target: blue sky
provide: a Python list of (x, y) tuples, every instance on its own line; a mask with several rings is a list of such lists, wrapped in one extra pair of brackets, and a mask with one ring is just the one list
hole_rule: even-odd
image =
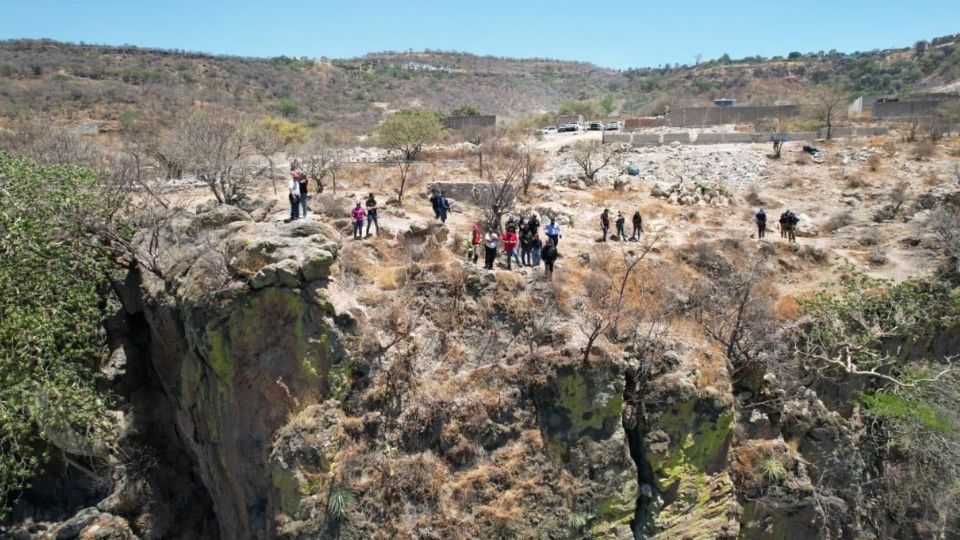
[(0, 0), (0, 39), (27, 37), (113, 45), (126, 44), (248, 56), (352, 57), (375, 51), (438, 49), (516, 57), (543, 57), (586, 61), (613, 68), (652, 67), (667, 63), (692, 63), (699, 52), (705, 60), (727, 53), (736, 58), (758, 54), (766, 56), (834, 49), (845, 52), (912, 45), (916, 40), (960, 32), (960, 0), (887, 1), (883, 0), (725, 1), (553, 0), (549, 1), (495, 0), (467, 1), (366, 0), (330, 1), (285, 0), (262, 2), (235, 0)]

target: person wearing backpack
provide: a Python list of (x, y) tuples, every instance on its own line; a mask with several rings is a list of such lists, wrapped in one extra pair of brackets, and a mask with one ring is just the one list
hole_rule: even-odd
[(439, 218), (444, 225), (451, 207), (448, 200), (445, 195), (445, 191), (440, 191), (438, 202), (438, 206)]
[(799, 218), (796, 214), (791, 211), (788, 211), (788, 241), (796, 243), (796, 229), (799, 222)]
[(622, 241), (626, 240), (625, 227), (625, 218), (622, 213), (623, 212), (618, 211), (617, 218), (615, 224), (616, 225), (618, 241), (622, 242)]
[(782, 212), (778, 220), (781, 238), (787, 238), (788, 234), (787, 229), (788, 231), (789, 225), (789, 210)]
[(548, 280), (552, 279), (554, 268), (554, 264), (558, 256), (557, 246), (552, 242), (547, 242), (547, 244), (543, 247), (541, 255), (545, 268), (545, 276)]
[(758, 231), (758, 238), (760, 239), (764, 238), (766, 227), (766, 222), (767, 218), (764, 209), (760, 208), (756, 215), (756, 223)]

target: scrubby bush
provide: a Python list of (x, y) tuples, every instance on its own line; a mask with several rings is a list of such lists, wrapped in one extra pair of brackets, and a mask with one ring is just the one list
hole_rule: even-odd
[(101, 325), (103, 316), (99, 289), (111, 268), (107, 259), (97, 250), (73, 217), (85, 213), (95, 213), (101, 208), (96, 175), (90, 170), (69, 166), (42, 166), (28, 160), (0, 155), (0, 280), (0, 365), (0, 519), (10, 507), (11, 496), (39, 471), (52, 450), (52, 438), (61, 444), (71, 441), (66, 451), (96, 452), (109, 442), (106, 404), (96, 389), (96, 380), (90, 368), (103, 356), (105, 343)]
[(934, 144), (928, 141), (920, 141), (913, 144), (912, 155), (915, 160), (921, 161), (930, 159), (935, 153), (936, 148)]

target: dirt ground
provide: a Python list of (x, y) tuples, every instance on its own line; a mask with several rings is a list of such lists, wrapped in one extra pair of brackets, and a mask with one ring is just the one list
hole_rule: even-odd
[[(781, 159), (771, 159), (768, 144), (666, 146), (627, 151), (612, 163), (606, 180), (582, 190), (556, 181), (558, 169), (571, 166), (562, 149), (575, 141), (599, 139), (600, 132), (550, 135), (534, 145), (548, 156), (547, 165), (537, 177), (528, 196), (520, 196), (519, 209), (547, 208), (570, 217), (572, 224), (561, 223), (563, 231), (558, 272), (579, 255), (594, 250), (600, 236), (599, 214), (608, 207), (614, 220), (618, 211), (624, 212), (630, 234), (630, 217), (638, 208), (644, 220), (644, 242), (657, 242), (656, 257), (671, 257), (677, 248), (703, 240), (730, 238), (745, 240), (747, 249), (769, 245), (782, 268), (781, 293), (798, 296), (814, 291), (848, 263), (874, 277), (898, 281), (930, 272), (937, 262), (936, 244), (925, 221), (929, 212), (917, 204), (926, 195), (940, 196), (960, 189), (960, 141), (955, 137), (935, 145), (932, 156), (917, 159), (917, 144), (898, 141), (894, 136), (815, 143), (823, 152), (818, 161), (802, 151), (800, 141), (785, 144)], [(427, 183), (437, 180), (479, 181), (472, 160), (446, 160), (420, 169), (406, 191), (403, 208), (388, 204), (379, 214), (383, 230), (397, 235), (416, 224), (424, 225), (434, 220), (426, 192)], [(731, 192), (728, 205), (679, 205), (651, 195), (652, 179), (695, 181), (705, 174)], [(395, 169), (371, 165), (347, 167), (337, 179), (337, 195), (361, 202), (371, 190), (382, 204), (394, 196)], [(800, 227), (810, 232), (797, 239), (798, 245), (824, 255), (816, 265), (796, 253), (777, 232), (777, 216), (787, 208), (810, 219)], [(452, 232), (450, 249), (454, 238), (465, 239), (481, 213), (467, 201), (453, 201), (459, 211), (451, 213), (446, 225)], [(254, 195), (279, 201), (271, 219), (284, 220), (289, 214), (284, 181), (261, 183)], [(901, 210), (893, 219), (874, 220), (874, 214), (893, 200), (891, 193), (900, 182), (907, 186)], [(627, 163), (643, 162), (647, 175), (640, 178), (620, 176), (629, 182), (621, 192), (613, 189), (612, 181)], [(202, 187), (179, 191), (178, 202), (189, 208), (210, 197)], [(767, 238), (758, 239), (753, 216), (762, 205), (768, 216)], [(524, 270), (531, 280), (541, 271)]]

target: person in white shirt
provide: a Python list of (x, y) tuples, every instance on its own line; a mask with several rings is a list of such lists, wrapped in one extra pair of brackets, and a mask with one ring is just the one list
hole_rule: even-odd
[(499, 238), (495, 230), (489, 228), (484, 237), (485, 255), (485, 268), (489, 270), (493, 270), (493, 266), (496, 258)]
[(300, 184), (297, 178), (291, 176), (289, 184), (289, 192), (288, 194), (291, 207), (290, 222), (299, 219), (300, 201)]

